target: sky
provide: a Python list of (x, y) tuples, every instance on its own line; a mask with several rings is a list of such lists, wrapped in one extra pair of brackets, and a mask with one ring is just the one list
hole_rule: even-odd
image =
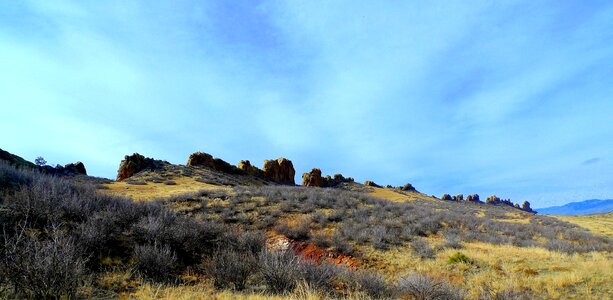
[(0, 2), (0, 148), (32, 160), (41, 155), (52, 165), (83, 161), (90, 175), (114, 178), (122, 156), (133, 152), (183, 165), (191, 152), (204, 151), (234, 164), (246, 158), (260, 167), (265, 159), (287, 157), (293, 161), (299, 183), (301, 174), (317, 166), (325, 174), (341, 173), (362, 182), (368, 180), (396, 186), (409, 182), (425, 194), (494, 194), (517, 202), (530, 201), (535, 208), (594, 198), (613, 199), (613, 2), (607, 1), (104, 1), (27, 0)]

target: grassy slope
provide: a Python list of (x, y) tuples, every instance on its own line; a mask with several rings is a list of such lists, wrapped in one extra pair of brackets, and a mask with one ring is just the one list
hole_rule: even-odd
[(579, 216), (552, 216), (564, 221), (576, 224), (587, 229), (596, 234), (604, 235), (606, 236), (613, 237), (613, 213), (608, 213), (604, 214), (583, 215)]
[(216, 185), (199, 182), (191, 177), (183, 176), (173, 179), (175, 185), (168, 185), (162, 182), (161, 183), (149, 182), (143, 185), (135, 184), (131, 184), (127, 182), (114, 182), (104, 185), (108, 188), (101, 191), (105, 192), (122, 195), (130, 197), (138, 201), (151, 200), (161, 198), (167, 198), (192, 192), (196, 192), (203, 189), (223, 189), (223, 186)]
[[(470, 298), (476, 298), (485, 286), (495, 291), (504, 290), (532, 290), (544, 298), (603, 299), (613, 294), (613, 284), (610, 280), (613, 276), (613, 255), (608, 253), (565, 254), (536, 247), (517, 247), (509, 245), (496, 245), (479, 242), (464, 243), (462, 250), (442, 249), (444, 238), (440, 236), (430, 236), (427, 241), (435, 248), (441, 247), (434, 259), (422, 259), (414, 256), (409, 245), (392, 248), (386, 251), (377, 250), (370, 246), (357, 246), (363, 256), (365, 267), (378, 270), (391, 280), (415, 270), (446, 279), (466, 289)], [(131, 196), (139, 199), (156, 198), (186, 191), (194, 191), (207, 185), (186, 178), (175, 179), (177, 185), (150, 184), (143, 186), (129, 186), (124, 183), (114, 183), (108, 191)], [(225, 299), (239, 297), (246, 299), (260, 299), (259, 295), (237, 294), (215, 291), (208, 286), (185, 287), (173, 289), (156, 289), (150, 286), (144, 285), (131, 296), (147, 298), (174, 298), (179, 294), (198, 295), (204, 291), (214, 294), (217, 299)], [(602, 216), (560, 217), (560, 219), (575, 223), (591, 230), (597, 234), (613, 236), (613, 213)], [(431, 197), (415, 192), (397, 192), (391, 189), (375, 188), (370, 195), (395, 202), (411, 201), (417, 199), (432, 199)], [(474, 260), (472, 264), (448, 264), (448, 258), (458, 250)], [(508, 213), (503, 221), (510, 222), (526, 223), (530, 220), (523, 213)]]

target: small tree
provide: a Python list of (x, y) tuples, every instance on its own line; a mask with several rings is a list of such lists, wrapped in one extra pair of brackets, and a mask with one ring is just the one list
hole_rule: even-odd
[(46, 165), (47, 163), (47, 161), (42, 157), (40, 156), (35, 159), (35, 163), (37, 166), (41, 166), (41, 167)]
[(444, 194), (441, 198), (441, 200), (445, 200), (450, 201), (452, 200), (452, 197), (448, 194)]

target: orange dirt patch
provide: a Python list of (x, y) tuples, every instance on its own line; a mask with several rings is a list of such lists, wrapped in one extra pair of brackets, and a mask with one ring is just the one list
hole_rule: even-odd
[(286, 236), (276, 235), (277, 236), (272, 236), (267, 239), (267, 247), (272, 250), (282, 251), (292, 249), (297, 254), (307, 260), (316, 262), (318, 263), (324, 261), (337, 265), (342, 265), (350, 269), (356, 269), (362, 264), (355, 258), (345, 254), (319, 247), (311, 243), (290, 240)]

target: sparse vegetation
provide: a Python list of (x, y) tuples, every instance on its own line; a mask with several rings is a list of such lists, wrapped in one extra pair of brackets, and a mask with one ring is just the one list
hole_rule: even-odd
[(452, 264), (457, 263), (471, 264), (474, 261), (464, 254), (460, 252), (457, 252), (448, 258), (448, 263)]
[[(478, 268), (462, 279), (476, 281), (481, 271), (508, 274), (513, 270), (497, 266), (499, 259), (507, 261), (504, 252), (537, 253), (541, 259), (571, 259), (569, 254), (605, 257), (611, 253), (613, 243), (610, 238), (593, 234), (575, 225), (545, 216), (540, 216), (502, 206), (423, 200), (392, 202), (371, 197), (363, 193), (340, 189), (275, 186), (237, 186), (231, 189), (202, 190), (148, 202), (139, 202), (97, 191), (96, 187), (0, 164), (0, 180), (3, 184), (0, 206), (0, 219), (4, 227), (1, 236), (0, 290), (8, 297), (93, 297), (95, 292), (107, 289), (112, 293), (122, 293), (129, 290), (124, 286), (134, 284), (144, 287), (153, 284), (166, 286), (191, 285), (203, 278), (215, 284), (211, 287), (251, 293), (284, 294), (307, 288), (311, 292), (332, 297), (365, 295), (371, 298), (418, 297), (425, 294), (440, 293), (449, 298), (460, 297), (459, 286), (466, 290), (470, 298), (486, 295), (506, 295), (503, 289), (493, 286), (485, 295), (480, 285), (468, 286), (454, 277), (455, 268)], [(424, 274), (388, 278), (373, 270), (403, 263), (385, 264), (386, 259), (396, 255), (431, 268), (453, 260), (447, 267), (440, 267), (444, 275), (434, 277)], [(280, 235), (308, 245), (315, 245), (332, 258), (314, 261), (291, 251), (275, 251), (265, 246), (265, 236)], [(113, 266), (113, 272), (131, 274), (120, 279), (134, 283), (104, 285), (107, 266)], [(523, 266), (517, 272), (540, 279), (543, 267)], [(480, 246), (505, 248), (497, 259), (483, 256)], [(346, 255), (358, 263), (348, 268), (328, 263)], [(554, 291), (539, 291), (534, 288), (521, 294), (544, 293), (555, 295)], [(23, 274), (32, 274), (27, 277), (40, 283), (25, 282)], [(594, 282), (600, 294), (603, 283)], [(47, 290), (36, 288), (36, 284), (47, 286)], [(49, 282), (50, 277), (63, 278)], [(461, 247), (463, 255), (455, 254)]]

